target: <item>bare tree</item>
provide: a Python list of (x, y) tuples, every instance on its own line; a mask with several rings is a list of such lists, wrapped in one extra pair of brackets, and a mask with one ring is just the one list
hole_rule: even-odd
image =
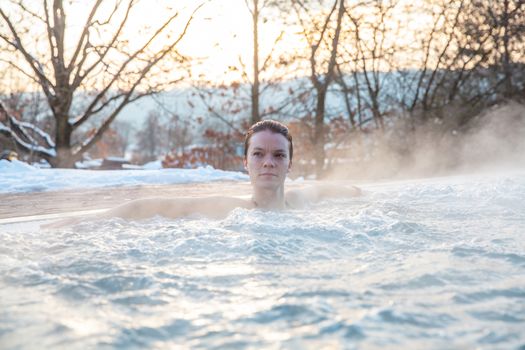
[[(404, 76), (407, 80), (406, 85), (410, 87), (407, 95), (403, 97), (406, 109), (411, 112), (417, 109), (423, 110), (422, 117), (425, 118), (427, 112), (444, 105), (454, 99), (457, 92), (457, 88), (465, 78), (465, 71), (472, 62), (461, 60), (461, 47), (457, 37), (459, 22), (464, 13), (464, 0), (444, 1), (437, 1), (429, 1), (428, 6), (419, 10), (431, 17), (433, 22), (428, 23), (428, 29), (422, 31), (421, 45), (415, 48), (417, 56), (422, 58), (416, 65), (419, 67), (415, 74), (409, 73)], [(452, 89), (447, 91), (447, 86)]]
[(161, 114), (156, 111), (150, 111), (141, 128), (137, 133), (137, 149), (136, 151), (140, 157), (139, 161), (143, 163), (155, 160), (163, 153), (167, 153), (167, 149), (166, 145), (168, 141), (166, 130), (163, 122), (161, 119)]
[[(480, 69), (482, 74), (490, 73), (492, 77), (492, 88), (488, 91), (493, 100), (506, 99), (517, 97), (522, 98), (525, 91), (525, 70), (523, 62), (523, 56), (525, 52), (525, 0), (503, 0), (499, 1), (479, 0), (470, 1), (467, 7), (468, 15), (461, 21), (461, 38), (465, 41), (469, 41), (477, 46), (477, 50), (469, 50), (463, 54), (470, 59), (482, 62)], [(480, 98), (485, 99), (488, 95), (482, 94)]]
[[(325, 167), (325, 123), (326, 101), (329, 87), (334, 80), (336, 73), (336, 67), (343, 17), (345, 13), (345, 0), (334, 0), (327, 13), (323, 15), (311, 8), (307, 2), (300, 0), (293, 0), (292, 4), (303, 35), (309, 47), (309, 52), (308, 59), (310, 72), (309, 77), (315, 92), (314, 123), (313, 137), (315, 166), (315, 173), (318, 178), (322, 177)], [(322, 10), (326, 5), (322, 0), (320, 6)]]
[[(353, 31), (352, 52), (347, 52), (347, 56), (350, 57), (350, 67), (344, 66), (350, 71), (354, 71), (355, 84), (358, 89), (363, 88), (365, 92), (359, 91), (359, 97), (367, 97), (363, 99), (372, 115), (372, 119), (380, 129), (384, 130), (384, 120), (386, 96), (385, 85), (390, 72), (398, 68), (394, 58), (395, 48), (393, 38), (398, 35), (394, 12), (398, 4), (398, 0), (383, 1), (379, 0), (371, 0), (354, 7), (351, 12), (348, 8), (346, 13), (353, 25), (350, 29)], [(358, 111), (361, 115), (362, 108)]]
[(420, 39), (421, 45), (414, 48), (414, 55), (421, 58), (416, 71), (405, 72), (402, 84), (411, 88), (401, 101), (403, 105), (409, 112), (420, 111), (420, 116), (425, 120), (428, 113), (439, 118), (439, 111), (451, 104), (469, 104), (472, 108), (474, 116), (477, 104), (491, 104), (502, 98), (508, 98), (522, 93), (524, 86), (522, 77), (524, 72), (519, 61), (524, 49), (525, 29), (525, 2), (521, 0), (506, 0), (499, 2), (483, 0), (472, 1), (456, 0), (428, 0), (417, 10), (431, 18), (428, 28), (423, 28)]
[[(78, 2), (66, 2), (62, 0), (43, 0), (39, 5), (19, 0), (4, 1), (0, 9), (0, 43), (4, 43), (0, 58), (27, 79), (37, 83), (45, 97), (55, 124), (54, 137), (42, 134), (43, 144), (27, 133), (28, 125), (21, 124), (2, 106), (0, 111), (8, 121), (0, 125), (0, 132), (13, 138), (20, 148), (32, 152), (45, 159), (54, 167), (72, 167), (90, 147), (98, 141), (125, 106), (145, 96), (153, 94), (181, 79), (170, 74), (184, 59), (175, 49), (185, 35), (198, 7), (184, 19), (181, 27), (179, 20), (180, 13), (167, 8), (165, 19), (160, 17), (155, 28), (142, 28), (140, 34), (129, 39), (134, 28), (132, 18), (141, 17), (140, 2), (135, 0), (94, 1), (88, 5)], [(78, 24), (67, 21), (72, 6), (87, 6), (79, 32), (75, 29)], [(98, 126), (95, 131), (75, 140), (73, 136), (74, 132), (80, 133), (82, 127), (88, 121), (98, 120)]]
[(208, 115), (218, 119), (232, 131), (240, 133), (244, 131), (238, 120), (247, 120), (246, 126), (253, 124), (266, 117), (279, 115), (288, 105), (288, 99), (279, 100), (275, 98), (283, 87), (278, 84), (282, 83), (289, 60), (279, 53), (285, 32), (284, 28), (274, 35), (268, 52), (265, 52), (260, 39), (271, 34), (265, 32), (269, 25), (282, 25), (279, 21), (282, 14), (278, 5), (284, 0), (245, 0), (245, 6), (251, 20), (250, 28), (252, 49), (251, 62), (247, 62), (239, 55), (236, 62), (232, 62), (226, 70), (230, 81), (217, 83), (208, 80), (198, 81), (194, 84), (199, 101), (191, 102), (195, 104), (204, 104)]

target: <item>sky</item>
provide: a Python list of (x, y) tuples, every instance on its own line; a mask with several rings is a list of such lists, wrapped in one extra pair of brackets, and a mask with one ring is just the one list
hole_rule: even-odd
[[(227, 83), (242, 80), (241, 69), (243, 64), (249, 76), (253, 57), (253, 25), (251, 15), (247, 5), (252, 1), (238, 0), (180, 0), (173, 2), (166, 0), (140, 0), (130, 15), (124, 34), (131, 48), (137, 48), (143, 45), (146, 32), (152, 32), (168, 17), (178, 11), (179, 15), (172, 24), (172, 39), (180, 33), (193, 12), (198, 8), (184, 38), (176, 47), (181, 54), (192, 58), (192, 80), (201, 80), (217, 83)], [(306, 44), (298, 28), (283, 25), (283, 18), (277, 18), (270, 8), (262, 9), (259, 27), (260, 65), (274, 48), (275, 39), (284, 33), (272, 56), (276, 57), (280, 54), (305, 49)], [(70, 44), (71, 52), (76, 46), (88, 13), (93, 3), (77, 0), (65, 2), (67, 27), (66, 39)], [(404, 6), (400, 6), (395, 16), (400, 22), (409, 23), (412, 31), (424, 26), (428, 19), (419, 14), (414, 15), (417, 11), (403, 11)], [(98, 12), (101, 22), (110, 12), (113, 1), (104, 1)], [(409, 33), (405, 33), (396, 37), (395, 41), (414, 40)], [(162, 36), (152, 44), (152, 48), (166, 43), (170, 39)], [(42, 12), (42, 5), (33, 2), (32, 9), (38, 13)], [(108, 31), (96, 34), (107, 39), (113, 32)], [(48, 47), (48, 40), (40, 40), (44, 52)], [(174, 66), (174, 78), (178, 78), (180, 73)], [(36, 30), (40, 31), (44, 28), (36, 25), (30, 30)], [(44, 38), (43, 33), (34, 32), (36, 36)], [(112, 23), (119, 23), (117, 14)], [(275, 73), (270, 66), (269, 76)], [(400, 4), (406, 4), (407, 0), (402, 0)], [(97, 36), (92, 33), (92, 38)], [(361, 35), (367, 35), (364, 31)], [(201, 64), (195, 63), (201, 60)]]
[[(253, 53), (252, 18), (244, 0), (183, 0), (177, 2), (175, 8), (180, 14), (174, 23), (175, 33), (179, 33), (194, 10), (198, 8), (184, 38), (177, 47), (181, 53), (193, 58), (207, 59), (203, 65), (193, 67), (194, 76), (205, 75), (208, 80), (215, 81), (224, 80), (229, 66), (238, 64), (240, 58), (249, 67)], [(128, 32), (130, 39), (130, 44), (142, 42), (138, 39), (143, 32), (141, 28), (148, 27), (156, 27), (167, 14), (166, 7), (169, 1), (161, 0), (139, 1), (135, 11), (141, 15), (131, 17)], [(271, 50), (274, 41), (279, 35), (282, 29), (280, 25), (273, 24), (271, 16), (261, 16), (259, 40), (261, 52), (266, 55)], [(81, 29), (81, 23), (85, 22), (86, 12), (92, 6), (85, 3), (73, 7), (67, 18), (69, 24), (76, 24), (77, 29)], [(289, 47), (294, 45), (290, 36), (285, 36), (283, 46)]]
[(23, 193), (32, 192), (55, 191), (70, 189), (107, 187), (136, 186), (152, 184), (159, 185), (194, 183), (206, 183), (214, 181), (248, 181), (249, 177), (245, 173), (219, 170), (215, 169), (210, 166), (193, 169), (163, 169), (159, 162), (150, 163), (142, 169), (124, 170), (93, 170), (71, 169), (41, 169), (17, 160), (10, 162), (6, 160), (0, 160), (0, 193)]

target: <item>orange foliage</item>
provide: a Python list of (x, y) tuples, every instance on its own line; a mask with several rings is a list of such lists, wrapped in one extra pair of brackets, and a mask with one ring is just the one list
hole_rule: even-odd
[[(122, 145), (123, 139), (115, 129), (109, 128), (104, 134), (104, 136), (90, 149), (89, 153), (92, 158), (105, 158), (115, 155), (116, 150), (122, 149)], [(92, 136), (97, 129), (92, 129), (88, 131), (88, 135)]]
[(232, 170), (238, 170), (242, 169), (242, 159), (244, 158), (235, 151), (242, 139), (242, 134), (235, 132), (223, 132), (210, 129), (206, 129), (204, 133), (204, 137), (211, 141), (211, 145), (190, 147), (190, 149), (182, 153), (177, 154), (173, 152), (166, 155), (162, 163), (163, 168), (197, 168), (195, 167), (210, 165), (217, 169)]

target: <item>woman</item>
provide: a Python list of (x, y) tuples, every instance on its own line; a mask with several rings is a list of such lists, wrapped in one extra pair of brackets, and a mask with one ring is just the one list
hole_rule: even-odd
[[(253, 189), (252, 197), (248, 200), (239, 198), (222, 196), (195, 198), (156, 198), (135, 200), (122, 205), (97, 216), (97, 219), (105, 218), (118, 217), (129, 219), (140, 219), (152, 217), (158, 215), (170, 218), (177, 218), (192, 215), (200, 215), (211, 218), (218, 219), (226, 217), (231, 210), (238, 208), (272, 210), (283, 210), (289, 208), (297, 209), (326, 198), (358, 196), (361, 192), (359, 188), (328, 185), (317, 185), (302, 189), (298, 189), (284, 192), (284, 182), (292, 164), (293, 148), (292, 138), (286, 126), (274, 120), (264, 120), (253, 125), (248, 131), (245, 138), (244, 166), (249, 175)], [(83, 220), (78, 218), (72, 218), (42, 226), (46, 228), (54, 228), (73, 224)]]
[(226, 217), (231, 210), (239, 207), (248, 209), (281, 210), (288, 208), (302, 208), (306, 205), (326, 198), (358, 196), (361, 192), (357, 187), (346, 187), (330, 185), (319, 185), (284, 192), (284, 183), (292, 164), (293, 150), (292, 138), (286, 126), (274, 120), (264, 120), (253, 125), (248, 131), (245, 138), (244, 166), (249, 175), (253, 189), (252, 197), (248, 200), (232, 197), (175, 198), (171, 199), (156, 198), (135, 200), (111, 210), (103, 215), (107, 217), (116, 217), (138, 219), (159, 215), (170, 218), (175, 218), (195, 214), (217, 219)]

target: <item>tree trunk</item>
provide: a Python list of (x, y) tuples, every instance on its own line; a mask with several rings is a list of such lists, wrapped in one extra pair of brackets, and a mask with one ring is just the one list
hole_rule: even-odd
[(509, 47), (510, 45), (509, 22), (509, 0), (504, 0), (504, 7), (502, 23), (503, 29), (503, 62), (504, 80), (505, 78), (504, 87), (504, 97), (509, 98), (513, 95), (512, 72), (511, 64), (510, 51)]
[[(330, 54), (330, 58), (325, 76), (322, 84), (315, 75), (312, 80), (317, 94), (317, 99), (315, 113), (314, 149), (315, 164), (315, 170), (317, 179), (321, 179), (324, 174), (325, 164), (325, 127), (324, 125), (325, 109), (326, 100), (328, 89), (334, 78), (340, 33), (342, 20), (345, 8), (344, 5), (344, 0), (339, 0), (339, 5), (336, 23), (335, 33), (332, 39), (332, 45)], [(314, 71), (315, 69), (315, 48), (311, 57), (311, 63)], [(328, 16), (327, 21), (330, 20)]]
[(259, 18), (258, 0), (254, 0), (254, 8), (252, 16), (253, 20), (253, 75), (252, 94), (251, 98), (252, 102), (251, 111), (251, 125), (255, 124), (256, 122), (260, 121), (259, 106), (259, 55), (258, 48), (259, 50), (258, 41), (258, 16)]
[(374, 119), (379, 127), (381, 131), (384, 131), (384, 125), (382, 113), (381, 114), (379, 103), (377, 96), (377, 92), (374, 92), (372, 98), (372, 110)]
[(317, 179), (319, 179), (323, 176), (324, 172), (325, 158), (325, 152), (324, 148), (325, 144), (324, 121), (325, 104), (326, 96), (326, 90), (318, 91), (317, 98), (315, 120), (314, 143), (314, 150), (315, 164), (316, 166), (315, 171)]
[(65, 168), (73, 168), (75, 164), (73, 157), (71, 146), (71, 141), (72, 127), (68, 120), (67, 112), (59, 111), (57, 107), (55, 107), (56, 115), (55, 113), (56, 127), (55, 133), (56, 155), (56, 159), (50, 164), (54, 167)]

